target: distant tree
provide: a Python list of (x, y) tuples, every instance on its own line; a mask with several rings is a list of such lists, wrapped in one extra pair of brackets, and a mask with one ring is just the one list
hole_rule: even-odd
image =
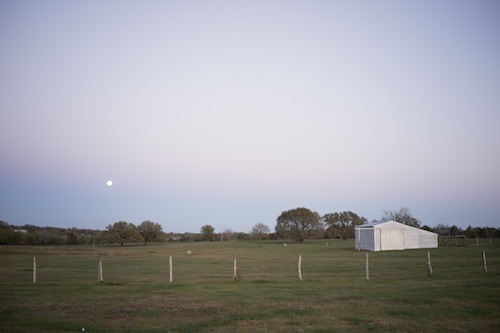
[(326, 214), (323, 219), (327, 227), (326, 230), (326, 235), (331, 238), (335, 238), (339, 237), (343, 239), (354, 238), (354, 229), (356, 225), (360, 225), (366, 223), (367, 219), (356, 214), (350, 211), (340, 212)]
[(125, 241), (137, 241), (141, 239), (141, 236), (137, 228), (134, 224), (123, 221), (119, 221), (112, 225), (108, 225), (106, 229), (107, 229), (107, 235), (108, 241), (113, 242), (119, 242), (122, 247)]
[(275, 231), (278, 238), (290, 238), (294, 241), (302, 242), (304, 239), (313, 238), (319, 238), (325, 233), (318, 213), (305, 208), (297, 208), (282, 212), (282, 213), (277, 219), (277, 223), (275, 227)]
[(251, 232), (252, 238), (260, 240), (269, 238), (270, 228), (262, 223), (258, 223), (252, 228)]
[(450, 235), (454, 236), (463, 234), (464, 230), (460, 228), (455, 225), (454, 225), (450, 227)]
[(14, 232), (14, 228), (10, 226), (7, 222), (1, 221), (0, 222), (0, 245), (19, 245), (19, 241), (16, 236), (17, 236), (15, 230)]
[(41, 228), (36, 228), (33, 234), (33, 239), (35, 244), (44, 245), (62, 245), (66, 244), (66, 237), (64, 234), (64, 229), (59, 228), (47, 227), (39, 227)]
[(78, 239), (75, 233), (71, 232), (67, 234), (66, 244), (69, 245), (78, 245), (79, 243)]
[(235, 240), (237, 237), (237, 233), (232, 230), (233, 229), (227, 228), (225, 229), (224, 229), (220, 235), (220, 239), (223, 240)]
[(159, 240), (163, 232), (162, 226), (160, 224), (147, 220), (145, 221), (144, 221), (138, 226), (138, 230), (144, 239), (145, 244), (146, 246), (148, 242), (156, 241), (154, 240)]
[(392, 221), (391, 220), (404, 224), (414, 227), (419, 228), (421, 224), (421, 222), (411, 214), (409, 208), (405, 207), (403, 207), (398, 211), (384, 211), (384, 215), (381, 219), (382, 222)]
[(205, 225), (201, 227), (202, 240), (206, 240), (211, 241), (215, 239), (215, 230), (213, 226), (209, 225)]
[(434, 232), (442, 236), (446, 236), (451, 234), (450, 231), (450, 227), (451, 226), (440, 223), (434, 227)]
[(484, 236), (482, 237), (487, 237), (487, 238), (491, 237), (495, 237), (497, 233), (497, 229), (490, 227), (485, 227), (483, 233)]
[(470, 225), (466, 228), (465, 233), (466, 237), (473, 238), (471, 237), (476, 237), (473, 230), (471, 225)]
[(236, 234), (236, 238), (237, 240), (241, 240), (245, 241), (247, 240), (251, 240), (251, 235), (247, 233), (241, 232), (237, 232)]
[(474, 227), (473, 230), (475, 237), (481, 237), (481, 238), (485, 237), (485, 229), (480, 227)]
[(476, 237), (483, 238), (496, 237), (500, 237), (500, 228), (486, 227), (473, 227), (473, 229), (470, 225), (464, 232), (464, 234), (468, 237)]
[(425, 225), (421, 227), (421, 229), (426, 231), (433, 232), (435, 231), (430, 227), (426, 225)]
[(198, 235), (194, 233), (190, 233), (186, 232), (181, 235), (179, 240), (183, 242), (189, 242), (193, 241), (198, 240)]

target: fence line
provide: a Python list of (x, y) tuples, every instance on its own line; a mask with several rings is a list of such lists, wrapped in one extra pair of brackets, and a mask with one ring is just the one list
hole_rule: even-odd
[(493, 237), (468, 237), (464, 235), (455, 235), (451, 236), (450, 235), (446, 236), (438, 236), (438, 243), (439, 247), (458, 246), (474, 246), (478, 247), (487, 245), (491, 247), (493, 246)]
[[(411, 279), (420, 276), (444, 276), (450, 273), (488, 271), (485, 248), (474, 257), (469, 256), (465, 259), (448, 257), (445, 252), (440, 252), (431, 263), (431, 251), (419, 252), (421, 258), (416, 257), (412, 251), (409, 257), (401, 256), (399, 251), (387, 252), (378, 252), (350, 255), (345, 260), (342, 256), (328, 257), (289, 254), (285, 256), (276, 256), (261, 258), (240, 254), (232, 257), (232, 272), (230, 259), (225, 260), (219, 256), (215, 257), (200, 255), (177, 256), (173, 266), (173, 256), (168, 256), (168, 269), (165, 263), (165, 256), (108, 256), (103, 261), (103, 255), (99, 255), (97, 261), (97, 283), (143, 283), (147, 282), (160, 283), (174, 283), (174, 274), (176, 283), (196, 283), (239, 280), (249, 281), (268, 280), (301, 281), (311, 279), (327, 279), (362, 278), (363, 254), (364, 256), (365, 280)], [(7, 282), (9, 276), (11, 281), (23, 281), (23, 272), (32, 271), (32, 283), (84, 283), (93, 281), (91, 277), (96, 272), (90, 264), (90, 256), (77, 255), (58, 261), (59, 256), (41, 256), (39, 260), (33, 255), (32, 269), (20, 266), (0, 269), (0, 282)], [(490, 272), (494, 272), (498, 264), (498, 258), (493, 257)], [(447, 264), (451, 259), (455, 264)], [(432, 270), (437, 267), (437, 274)]]

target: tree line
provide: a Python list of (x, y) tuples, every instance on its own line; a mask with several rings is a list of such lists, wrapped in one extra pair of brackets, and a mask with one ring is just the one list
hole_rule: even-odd
[(41, 227), (32, 225), (14, 226), (10, 225), (4, 221), (0, 221), (0, 245), (72, 245), (85, 244), (102, 243), (102, 231), (97, 230), (70, 228), (69, 229), (52, 227)]
[(0, 245), (74, 245), (95, 244), (118, 243), (122, 245), (125, 241), (130, 242), (143, 242), (146, 244), (152, 241), (161, 241), (165, 239), (165, 235), (160, 224), (150, 221), (144, 221), (138, 226), (122, 221), (109, 225), (104, 231), (98, 230), (70, 228), (42, 227), (32, 225), (16, 226), (12, 226), (5, 222), (0, 220)]
[[(274, 232), (266, 225), (262, 223), (258, 223), (252, 227), (250, 233), (236, 232), (230, 229), (225, 229), (217, 234), (214, 227), (208, 224), (201, 227), (199, 233), (166, 233), (160, 224), (147, 220), (138, 225), (124, 221), (116, 222), (107, 226), (105, 230), (97, 230), (70, 228), (40, 227), (31, 225), (13, 226), (4, 221), (0, 221), (0, 245), (62, 245), (111, 244), (140, 243), (178, 241), (184, 242), (197, 241), (254, 240), (267, 240), (288, 239), (294, 242), (301, 242), (307, 239), (345, 239), (354, 238), (354, 230), (355, 226), (367, 223), (367, 219), (351, 211), (328, 213), (323, 216), (307, 208), (301, 207), (284, 211), (277, 217)], [(432, 228), (422, 224), (420, 220), (413, 216), (408, 208), (404, 207), (396, 211), (384, 211), (381, 218), (371, 222), (382, 222), (394, 220), (404, 224), (434, 232), (444, 236), (463, 235), (467, 237), (500, 237), (500, 228), (470, 226), (464, 230), (454, 225), (439, 224)]]
[[(301, 242), (305, 239), (324, 238), (354, 238), (355, 226), (367, 223), (367, 219), (350, 211), (331, 213), (321, 216), (307, 208), (297, 208), (285, 211), (277, 218), (277, 223), (275, 229), (276, 237), (280, 239), (291, 239), (295, 242)], [(382, 217), (378, 220), (374, 220), (371, 222), (384, 222), (393, 220), (410, 226), (434, 232), (442, 236), (451, 235), (463, 235), (467, 237), (500, 237), (500, 228), (484, 227), (469, 227), (464, 230), (454, 225), (438, 224), (434, 229), (426, 225), (421, 226), (421, 221), (412, 215), (409, 208), (403, 207), (395, 211), (385, 211)]]
[(221, 233), (216, 233), (214, 228), (210, 225), (206, 225), (201, 228), (199, 233), (192, 233), (188, 232), (182, 233), (164, 232), (162, 226), (155, 222), (147, 220), (138, 225), (124, 221), (121, 221), (108, 225), (105, 230), (100, 230), (69, 228), (43, 227), (31, 225), (15, 226), (0, 220), (0, 245), (41, 245), (45, 246), (54, 245), (76, 245), (119, 244), (122, 246), (126, 243), (132, 243), (167, 242), (172, 241), (183, 242), (202, 241), (235, 240), (269, 239), (270, 228), (260, 223), (253, 228), (251, 233), (239, 232), (232, 231), (231, 229), (224, 229)]
[(278, 239), (290, 239), (295, 242), (302, 242), (306, 239), (331, 238), (340, 238), (345, 239), (354, 237), (354, 226), (367, 223), (367, 219), (356, 214), (350, 211), (331, 213), (326, 214), (321, 217), (318, 213), (304, 207), (300, 207), (282, 212), (278, 218), (275, 228), (275, 234)]

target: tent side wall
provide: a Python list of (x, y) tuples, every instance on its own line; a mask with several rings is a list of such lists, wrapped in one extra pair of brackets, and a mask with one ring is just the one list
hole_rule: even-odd
[(437, 248), (438, 246), (438, 235), (434, 233), (421, 233), (419, 234), (419, 238), (420, 248)]
[(388, 250), (403, 250), (405, 247), (405, 236), (404, 229), (396, 228), (392, 229), (388, 228), (381, 228), (377, 230), (380, 235), (379, 246), (379, 250), (383, 251)]
[(374, 246), (372, 250), (373, 251), (381, 251), (381, 230), (379, 229), (375, 229), (375, 227), (373, 231), (374, 241)]
[(417, 229), (416, 231), (414, 228), (407, 228), (406, 227), (404, 236), (405, 244), (404, 248), (407, 249), (416, 249), (421, 247), (420, 244), (420, 234)]

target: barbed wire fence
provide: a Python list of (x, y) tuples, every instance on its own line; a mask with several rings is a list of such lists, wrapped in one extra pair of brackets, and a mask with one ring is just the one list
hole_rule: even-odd
[(474, 251), (474, 256), (463, 259), (452, 258), (442, 251), (436, 254), (430, 249), (406, 256), (398, 252), (359, 252), (353, 251), (344, 256), (312, 255), (292, 253), (284, 255), (270, 255), (259, 257), (250, 252), (246, 255), (242, 250), (236, 255), (193, 253), (160, 256), (136, 255), (116, 255), (112, 252), (89, 255), (48, 255), (20, 256), (7, 267), (1, 268), (0, 283), (37, 284), (86, 284), (90, 283), (125, 284), (156, 283), (160, 284), (205, 283), (240, 281), (269, 282), (283, 282), (317, 280), (396, 280), (432, 277), (460, 272), (464, 274), (490, 273), (495, 271), (498, 264), (498, 257), (488, 257), (488, 247)]

